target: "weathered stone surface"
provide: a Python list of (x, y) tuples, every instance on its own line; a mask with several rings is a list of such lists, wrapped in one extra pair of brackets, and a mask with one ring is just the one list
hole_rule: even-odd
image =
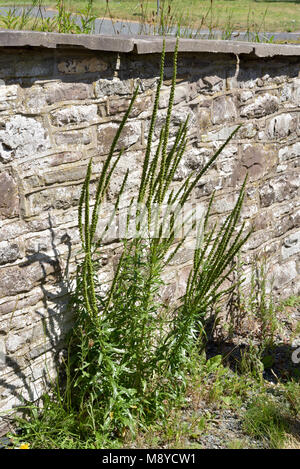
[[(180, 85), (176, 87), (174, 94), (174, 104), (177, 104), (183, 101), (186, 101), (188, 97), (189, 91), (187, 86), (185, 85)], [(159, 105), (160, 108), (165, 108), (167, 107), (169, 102), (170, 92), (169, 88), (168, 88), (161, 91)]]
[[(126, 38), (116, 36), (90, 35), (80, 34), (76, 35), (72, 34), (49, 33), (26, 31), (1, 31), (0, 36), (0, 45), (3, 47), (44, 47), (48, 49), (65, 47), (71, 49), (75, 46), (92, 50), (129, 53), (136, 49), (137, 54), (146, 54), (159, 53), (162, 51), (163, 43), (162, 37), (145, 36), (131, 37)], [(253, 54), (257, 57), (266, 57), (299, 55), (299, 48), (295, 45), (267, 44), (255, 44), (246, 42), (215, 40), (204, 40), (188, 39), (182, 38), (178, 47), (180, 52), (199, 52), (203, 53), (208, 52), (213, 54)], [(166, 52), (174, 52), (175, 43), (174, 38), (167, 38), (166, 45)]]
[(45, 167), (48, 162), (49, 166), (53, 166), (53, 167), (61, 165), (61, 164), (72, 163), (79, 160), (83, 159), (83, 155), (82, 152), (78, 152), (74, 151), (70, 152), (66, 151), (67, 152), (61, 152), (51, 156), (44, 159), (45, 163)]
[[(18, 298), (12, 301), (9, 301), (0, 305), (0, 315), (6, 315), (8, 323), (12, 321), (11, 314), (7, 314), (10, 313), (15, 312), (19, 310), (25, 310), (29, 306), (31, 307), (35, 305), (44, 297), (44, 292), (40, 289), (35, 289), (30, 292), (29, 296), (23, 295), (22, 299)], [(16, 323), (15, 328), (19, 328), (18, 324), (17, 320)], [(27, 322), (31, 323), (31, 317)], [(2, 326), (3, 322), (1, 319), (0, 325)], [(28, 313), (25, 314), (28, 316)], [(20, 326), (23, 327), (23, 325)], [(18, 319), (18, 314), (17, 317)]]
[(82, 123), (92, 123), (98, 121), (97, 109), (97, 105), (93, 105), (81, 106), (72, 106), (55, 111), (51, 112), (52, 124), (59, 127), (71, 124), (75, 125)]
[[(19, 212), (19, 202), (18, 187), (16, 182), (11, 175), (9, 171), (4, 171), (0, 173), (0, 220), (11, 218), (18, 216)], [(1, 240), (1, 233), (0, 238)]]
[(300, 104), (300, 78), (298, 78), (293, 81), (293, 82), (292, 101), (293, 99), (294, 104), (299, 106)]
[(223, 81), (221, 77), (214, 75), (210, 76), (206, 76), (203, 78), (203, 82), (213, 89), (215, 90), (221, 88), (223, 84)]
[(88, 99), (93, 97), (93, 90), (92, 85), (84, 83), (51, 83), (45, 87), (46, 91), (46, 100), (48, 104), (53, 104), (57, 102), (65, 101), (82, 100)]
[(203, 169), (204, 166), (212, 155), (212, 150), (207, 148), (200, 148), (188, 147), (185, 152), (182, 162), (179, 166), (178, 170), (176, 171), (174, 179), (177, 180), (181, 180), (189, 175), (194, 171)]
[(40, 261), (37, 260), (31, 264), (22, 266), (21, 265), (15, 266), (11, 266), (0, 269), (0, 298), (7, 296), (11, 296), (23, 292), (28, 292), (39, 282), (45, 279), (47, 275), (55, 271), (53, 263), (49, 263), (49, 260), (40, 258)]
[(130, 80), (122, 80), (115, 78), (113, 79), (102, 79), (98, 80), (95, 84), (95, 93), (98, 98), (103, 98), (107, 96), (116, 95), (131, 95), (134, 90), (134, 81), (129, 79)]
[[(0, 340), (0, 371), (6, 368), (6, 349), (4, 340)], [(5, 397), (3, 394), (0, 387), (0, 394), (1, 398)]]
[(40, 192), (31, 195), (27, 197), (27, 203), (28, 203), (26, 215), (31, 216), (37, 215), (52, 208), (57, 209), (66, 209), (78, 204), (79, 199), (81, 190), (81, 186), (61, 186), (59, 187), (46, 189)]
[[(120, 150), (122, 148), (128, 148), (139, 141), (141, 137), (141, 123), (137, 121), (138, 122), (132, 122), (125, 124), (117, 144), (116, 146), (116, 150)], [(118, 128), (118, 124), (104, 124), (98, 127), (98, 149), (101, 154), (108, 154), (114, 137), (115, 137)]]
[(271, 168), (274, 163), (274, 151), (270, 150), (267, 148), (261, 148), (258, 144), (253, 145), (249, 143), (250, 144), (243, 144), (241, 147), (241, 157), (232, 174), (232, 181), (235, 186), (237, 181), (241, 182), (247, 173), (251, 180), (256, 180), (265, 173), (266, 173), (267, 169)]
[(219, 141), (227, 140), (230, 137), (234, 130), (236, 130), (238, 126), (234, 124), (234, 126), (225, 126), (216, 131), (211, 131), (206, 134), (201, 136), (201, 140), (204, 142), (208, 142)]
[(81, 146), (89, 145), (93, 142), (93, 138), (92, 134), (91, 129), (87, 128), (87, 129), (76, 130), (72, 131), (58, 132), (55, 136), (55, 141), (58, 146), (63, 145), (61, 146), (74, 145), (72, 146), (79, 145), (83, 145)]
[[(138, 96), (135, 101), (129, 117), (138, 117), (141, 113), (146, 112), (150, 114), (152, 110), (152, 95), (145, 95), (141, 96)], [(114, 98), (112, 97), (107, 101), (108, 105), (108, 115), (119, 116), (121, 120), (121, 113), (126, 112), (128, 108), (130, 103), (130, 99), (123, 98)]]
[(213, 100), (211, 114), (211, 119), (213, 124), (219, 124), (226, 121), (232, 121), (237, 118), (237, 113), (235, 105), (233, 99), (229, 97), (222, 96), (217, 98)]
[(269, 182), (260, 189), (260, 197), (262, 206), (265, 207), (270, 206), (272, 203), (281, 202), (285, 200), (288, 200), (296, 196), (297, 190), (299, 190), (299, 186), (300, 178), (294, 177), (281, 177)]
[(22, 346), (26, 343), (26, 337), (24, 337), (24, 334), (10, 334), (6, 340), (6, 349), (8, 354), (11, 354), (15, 352)]
[(197, 114), (198, 125), (199, 133), (200, 135), (206, 132), (206, 130), (210, 127), (211, 123), (210, 114), (210, 110), (199, 108)]
[(256, 136), (258, 128), (258, 125), (254, 122), (249, 122), (251, 123), (246, 123), (242, 125), (242, 126), (237, 133), (237, 138), (242, 139), (251, 139)]
[(228, 194), (228, 196), (227, 197), (223, 197), (216, 200), (213, 206), (213, 213), (222, 214), (232, 210), (234, 207), (236, 203), (238, 196), (239, 195), (232, 194)]
[(14, 262), (19, 256), (20, 258), (20, 251), (19, 247), (17, 243), (10, 243), (6, 241), (2, 242), (0, 242), (0, 265), (9, 263)]
[(300, 142), (296, 142), (296, 143), (289, 147), (287, 146), (279, 150), (278, 154), (279, 158), (279, 161), (282, 162), (295, 158), (299, 158), (300, 156)]
[(252, 104), (250, 104), (241, 109), (240, 113), (241, 117), (254, 118), (262, 117), (269, 114), (275, 113), (279, 108), (279, 103), (278, 98), (268, 93), (257, 97)]
[(273, 287), (276, 290), (280, 290), (285, 285), (286, 285), (297, 277), (297, 273), (296, 262), (294, 261), (289, 261), (282, 265), (276, 265), (271, 269), (270, 270), (270, 276), (274, 278)]
[(267, 131), (269, 138), (273, 139), (278, 138), (282, 138), (286, 137), (296, 131), (297, 125), (297, 117), (290, 114), (281, 114), (271, 119), (268, 124)]
[(0, 112), (15, 108), (16, 106), (16, 100), (18, 96), (19, 89), (18, 85), (11, 85), (5, 86), (0, 83)]
[(246, 91), (242, 91), (239, 96), (240, 99), (243, 103), (247, 101), (252, 98), (253, 98), (253, 92), (249, 90), (244, 90)]
[(281, 258), (286, 259), (292, 256), (300, 253), (300, 231), (299, 231), (295, 233), (294, 233), (284, 240), (281, 252), (283, 257)]
[(16, 62), (15, 69), (16, 76), (21, 77), (40, 77), (51, 76), (53, 72), (54, 66), (54, 58), (52, 54), (37, 52), (34, 57), (29, 51), (23, 51), (17, 58)]
[(242, 252), (247, 252), (258, 248), (266, 243), (271, 240), (272, 236), (272, 232), (265, 230), (261, 230), (252, 234), (252, 235), (245, 244), (242, 248)]
[(101, 72), (107, 70), (108, 66), (107, 62), (98, 57), (94, 57), (88, 58), (68, 58), (60, 60), (57, 66), (59, 72), (69, 75), (70, 74), (75, 74), (90, 73)]
[(0, 160), (5, 162), (10, 161), (14, 158), (21, 158), (44, 151), (50, 147), (50, 142), (46, 131), (40, 123), (34, 119), (17, 115), (11, 118), (5, 125), (5, 130), (0, 130)]
[(62, 169), (55, 171), (45, 173), (44, 178), (44, 180), (47, 185), (50, 184), (54, 184), (77, 180), (84, 179), (86, 172), (86, 167), (76, 167), (78, 166), (70, 168)]
[[(276, 219), (276, 223), (272, 222), (274, 227), (273, 232), (275, 236), (282, 236), (282, 235), (296, 227), (295, 221), (292, 215), (284, 215), (277, 220)], [(268, 220), (272, 221), (272, 218), (269, 213), (269, 215)]]

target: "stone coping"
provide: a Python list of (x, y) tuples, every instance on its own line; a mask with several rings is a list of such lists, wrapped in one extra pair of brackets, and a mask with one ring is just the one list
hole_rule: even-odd
[[(0, 47), (17, 47), (58, 48), (64, 49), (73, 48), (114, 52), (143, 54), (160, 53), (162, 49), (163, 38), (158, 36), (135, 36), (121, 37), (100, 35), (70, 34), (51, 33), (30, 31), (22, 31), (0, 30)], [(219, 40), (211, 40), (189, 39), (181, 38), (179, 45), (179, 52), (186, 52), (230, 53), (235, 55), (244, 54), (253, 54), (258, 57), (289, 56), (300, 56), (300, 45), (286, 44), (282, 45), (278, 44), (256, 43)], [(166, 38), (166, 51), (171, 52), (174, 50), (175, 38)]]

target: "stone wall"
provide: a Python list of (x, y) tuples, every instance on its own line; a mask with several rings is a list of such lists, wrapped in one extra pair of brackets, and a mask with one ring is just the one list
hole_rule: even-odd
[[(0, 198), (0, 412), (10, 409), (25, 399), (36, 400), (53, 375), (65, 334), (72, 324), (72, 313), (67, 307), (69, 282), (75, 269), (79, 246), (79, 236), (77, 228), (77, 209), (80, 191), (89, 158), (94, 157), (93, 186), (118, 125), (127, 108), (134, 88), (139, 85), (139, 94), (130, 117), (123, 131), (120, 144), (126, 148), (116, 176), (111, 185), (106, 206), (107, 215), (127, 168), (131, 171), (125, 194), (132, 195), (136, 190), (158, 74), (162, 41), (130, 38), (126, 39), (34, 33), (0, 33)], [(172, 135), (190, 113), (189, 145), (174, 184), (178, 184), (190, 171), (202, 167), (211, 155), (240, 123), (241, 128), (193, 193), (192, 198), (195, 203), (205, 204), (213, 190), (217, 189), (214, 216), (222, 217), (232, 209), (246, 171), (249, 175), (246, 200), (242, 215), (248, 226), (253, 225), (255, 229), (244, 250), (245, 274), (250, 271), (250, 261), (254, 254), (267, 253), (275, 291), (286, 296), (299, 291), (300, 213), (299, 181), (300, 131), (300, 47), (207, 41), (181, 40), (178, 62), (178, 74), (171, 131)], [(182, 291), (191, 260), (192, 251), (187, 245), (170, 266), (164, 295), (174, 297)], [(167, 53), (165, 79), (159, 106), (158, 126), (165, 116), (172, 73), (172, 55)], [(101, 276), (104, 282), (112, 278), (112, 261), (119, 245), (112, 239), (106, 246)], [(174, 40), (167, 41), (167, 51), (173, 51)], [(8, 419), (2, 418), (0, 427), (3, 431)]]

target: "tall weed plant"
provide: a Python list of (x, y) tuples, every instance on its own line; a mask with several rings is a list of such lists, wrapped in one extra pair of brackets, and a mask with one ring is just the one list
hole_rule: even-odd
[[(176, 190), (172, 187), (173, 178), (184, 154), (187, 142), (188, 118), (180, 127), (173, 142), (169, 139), (176, 80), (178, 39), (174, 55), (174, 69), (167, 113), (158, 144), (154, 147), (153, 140), (161, 88), (164, 77), (165, 45), (162, 53), (160, 74), (151, 118), (140, 183), (136, 197), (130, 201), (126, 227), (128, 234), (129, 218), (134, 218), (134, 236), (126, 235), (121, 242), (121, 252), (112, 282), (107, 292), (103, 293), (97, 276), (104, 238), (96, 239), (97, 226), (103, 202), (123, 151), (119, 152), (115, 158), (117, 144), (138, 93), (136, 89), (128, 109), (119, 127), (98, 180), (95, 199), (91, 201), (90, 188), (92, 164), (90, 160), (81, 194), (78, 215), (80, 235), (84, 257), (78, 271), (76, 289), (74, 296), (74, 307), (77, 314), (77, 322), (72, 335), (67, 391), (69, 405), (84, 415), (91, 408), (99, 426), (106, 435), (121, 434), (128, 427), (134, 430), (134, 423), (144, 425), (152, 419), (164, 416), (166, 406), (183, 398), (187, 375), (195, 347), (203, 339), (206, 313), (209, 306), (216, 303), (229, 291), (222, 287), (231, 270), (232, 261), (249, 234), (243, 235), (244, 227), (236, 228), (245, 192), (245, 180), (234, 209), (221, 226), (207, 227), (214, 196), (211, 199), (204, 220), (191, 221), (191, 215), (182, 221), (180, 211), (203, 174), (208, 170), (237, 129), (214, 155), (201, 171), (192, 173)], [(187, 237), (194, 229), (198, 235), (194, 258), (185, 293), (174, 307), (167, 309), (161, 298), (162, 276), (167, 265), (184, 244)], [(127, 172), (121, 185), (114, 207), (113, 214), (106, 226), (104, 233), (108, 230), (113, 218), (118, 212), (121, 198), (125, 191), (128, 176)], [(179, 240), (178, 233), (189, 220), (189, 229)]]

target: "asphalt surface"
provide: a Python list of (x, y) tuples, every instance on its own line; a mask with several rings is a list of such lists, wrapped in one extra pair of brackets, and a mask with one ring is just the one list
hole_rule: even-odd
[[(300, 31), (296, 33), (279, 32), (275, 33), (269, 32), (256, 34), (239, 31), (233, 31), (230, 36), (224, 37), (224, 33), (218, 30), (208, 31), (210, 30), (201, 30), (201, 33), (183, 28), (181, 32), (184, 37), (188, 37), (202, 39), (224, 39), (240, 41), (263, 42), (286, 41), (290, 43), (298, 43), (300, 46)], [(125, 21), (96, 18), (93, 34), (126, 36), (147, 35), (162, 35), (162, 32), (154, 30), (152, 26), (143, 24), (136, 22)], [(14, 12), (14, 14), (20, 16), (25, 8), (30, 9), (30, 16), (36, 17), (51, 18), (55, 17), (57, 12), (43, 7), (39, 8), (21, 7), (0, 7), (0, 16), (6, 16), (11, 8)], [(166, 34), (175, 36), (177, 32), (177, 28), (171, 28)], [(78, 25), (81, 25), (81, 18), (75, 15), (72, 17)]]

